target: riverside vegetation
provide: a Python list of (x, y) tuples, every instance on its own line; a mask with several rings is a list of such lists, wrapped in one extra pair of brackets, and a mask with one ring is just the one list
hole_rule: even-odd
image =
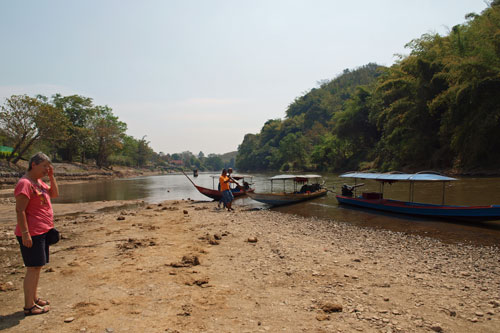
[(110, 165), (118, 166), (167, 170), (178, 170), (183, 167), (195, 168), (201, 171), (210, 170), (219, 170), (225, 167), (234, 167), (235, 152), (221, 155), (211, 154), (207, 156), (201, 151), (196, 155), (188, 151), (171, 154), (157, 153), (150, 147), (145, 135), (140, 140), (126, 134), (127, 124), (119, 120), (110, 107), (94, 105), (92, 98), (77, 95), (65, 96), (56, 93), (50, 99), (45, 96), (30, 97), (26, 95), (14, 95), (6, 99), (4, 104), (0, 109), (0, 158), (5, 159), (6, 163), (0, 160), (0, 171), (15, 172), (20, 161), (28, 159), (34, 152), (42, 151), (48, 154), (56, 162), (78, 163), (107, 169)]
[(241, 171), (298, 170), (339, 171), (363, 169), (418, 171), (425, 169), (443, 170), (454, 173), (499, 174), (500, 150), (500, 39), (500, 0), (492, 0), (483, 13), (467, 13), (465, 23), (454, 26), (446, 36), (429, 33), (411, 41), (406, 46), (411, 50), (409, 56), (403, 56), (389, 68), (372, 63), (353, 70), (347, 69), (335, 79), (321, 82), (320, 86), (297, 98), (288, 106), (285, 119), (269, 119), (258, 134), (246, 134), (237, 151), (224, 160), (224, 156), (187, 152), (168, 154), (154, 152), (145, 138), (137, 139), (125, 134), (127, 126), (115, 116), (109, 106), (95, 106), (91, 98), (76, 95), (68, 96), (55, 95), (50, 99), (44, 96), (13, 96), (6, 101), (0, 112), (0, 145), (14, 147), (14, 152), (6, 157), (15, 162), (35, 151), (44, 150), (56, 161), (93, 163), (100, 167), (119, 165), (138, 167), (172, 168), (172, 161), (181, 161), (185, 167), (202, 170), (219, 170), (224, 167), (236, 167)]
[(481, 14), (467, 13), (465, 23), (454, 26), (446, 37), (429, 32), (405, 45), (411, 50), (409, 56), (403, 56), (389, 68), (370, 63), (355, 70), (348, 70), (333, 80), (321, 82), (320, 86), (297, 98), (288, 107), (285, 120), (271, 119), (266, 122), (259, 133), (246, 135), (238, 150), (237, 167), (245, 170), (295, 169), (339, 171), (365, 169), (416, 171), (431, 169), (465, 173), (469, 172), (499, 174), (500, 150), (500, 45), (500, 1), (494, 0)]

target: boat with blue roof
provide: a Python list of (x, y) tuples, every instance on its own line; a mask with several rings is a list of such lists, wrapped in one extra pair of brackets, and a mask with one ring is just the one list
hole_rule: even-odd
[[(351, 186), (344, 184), (342, 187), (342, 193), (335, 196), (340, 205), (341, 204), (395, 213), (406, 214), (418, 216), (473, 221), (485, 221), (500, 220), (500, 205), (472, 206), (463, 206), (445, 205), (445, 191), (447, 183), (458, 180), (455, 178), (449, 177), (433, 172), (422, 172), (414, 174), (398, 173), (376, 173), (351, 172), (340, 175), (341, 178), (351, 178), (355, 180), (355, 184)], [(415, 184), (422, 182), (433, 182), (442, 183), (442, 204), (431, 204), (414, 202), (414, 192)], [(384, 198), (384, 185), (396, 182), (404, 182), (409, 183), (409, 201), (401, 201), (388, 199)], [(358, 179), (363, 180), (373, 180), (380, 183), (380, 191), (376, 192), (363, 192), (358, 197), (357, 192), (357, 188), (363, 186), (365, 183), (357, 184)]]

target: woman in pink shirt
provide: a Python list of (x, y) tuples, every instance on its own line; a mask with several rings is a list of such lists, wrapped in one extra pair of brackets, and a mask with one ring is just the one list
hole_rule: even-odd
[[(28, 170), (18, 182), (15, 189), (17, 224), (15, 233), (19, 242), (24, 263), (27, 268), (23, 286), (25, 299), (24, 313), (26, 316), (31, 315), (43, 314), (49, 311), (49, 301), (39, 298), (37, 294), (38, 283), (41, 269), (49, 260), (49, 246), (46, 241), (46, 237), (49, 230), (54, 228), (52, 207), (50, 198), (55, 198), (59, 195), (57, 183), (54, 177), (54, 171), (50, 159), (44, 154), (39, 152), (30, 159)], [(50, 182), (50, 187), (40, 179), (48, 175)]]

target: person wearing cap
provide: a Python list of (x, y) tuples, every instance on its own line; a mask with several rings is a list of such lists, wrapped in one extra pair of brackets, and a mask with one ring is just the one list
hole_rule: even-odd
[(225, 206), (228, 210), (229, 211), (233, 211), (235, 210), (231, 207), (234, 197), (231, 191), (230, 186), (230, 182), (235, 183), (235, 181), (230, 177), (229, 177), (226, 169), (223, 169), (220, 177), (219, 178), (220, 189), (222, 192), (222, 200)]
[[(221, 202), (223, 204), (223, 208), (226, 208), (226, 205), (223, 200), (223, 196), (222, 196), (219, 201), (218, 204), (218, 209), (220, 209)], [(233, 169), (231, 167), (227, 169), (227, 175), (231, 180), (231, 174), (233, 173)], [(218, 190), (221, 191), (221, 186), (219, 181)], [(234, 199), (234, 194), (233, 196), (233, 201)], [(234, 180), (233, 183), (235, 183)], [(232, 190), (231, 193), (232, 195)], [(231, 191), (231, 188), (230, 189)]]

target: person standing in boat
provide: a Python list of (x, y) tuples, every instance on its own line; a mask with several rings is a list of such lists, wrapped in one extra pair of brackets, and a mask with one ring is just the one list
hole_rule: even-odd
[[(47, 236), (50, 230), (54, 228), (51, 199), (59, 196), (58, 186), (54, 174), (54, 169), (48, 156), (40, 152), (30, 158), (27, 173), (18, 181), (15, 190), (17, 225), (15, 231), (20, 247), (23, 261), (27, 269), (23, 284), (24, 290), (24, 316), (43, 314), (49, 311), (49, 301), (38, 298), (37, 291), (41, 269), (49, 260), (49, 246)], [(40, 179), (48, 175), (50, 182), (50, 187)]]
[(220, 178), (219, 176), (220, 191), (222, 191), (222, 200), (225, 206), (228, 210), (229, 211), (234, 211), (234, 209), (230, 206), (232, 206), (232, 202), (234, 198), (230, 188), (230, 183), (236, 183), (232, 178), (228, 176), (227, 171), (226, 169), (223, 169)]

